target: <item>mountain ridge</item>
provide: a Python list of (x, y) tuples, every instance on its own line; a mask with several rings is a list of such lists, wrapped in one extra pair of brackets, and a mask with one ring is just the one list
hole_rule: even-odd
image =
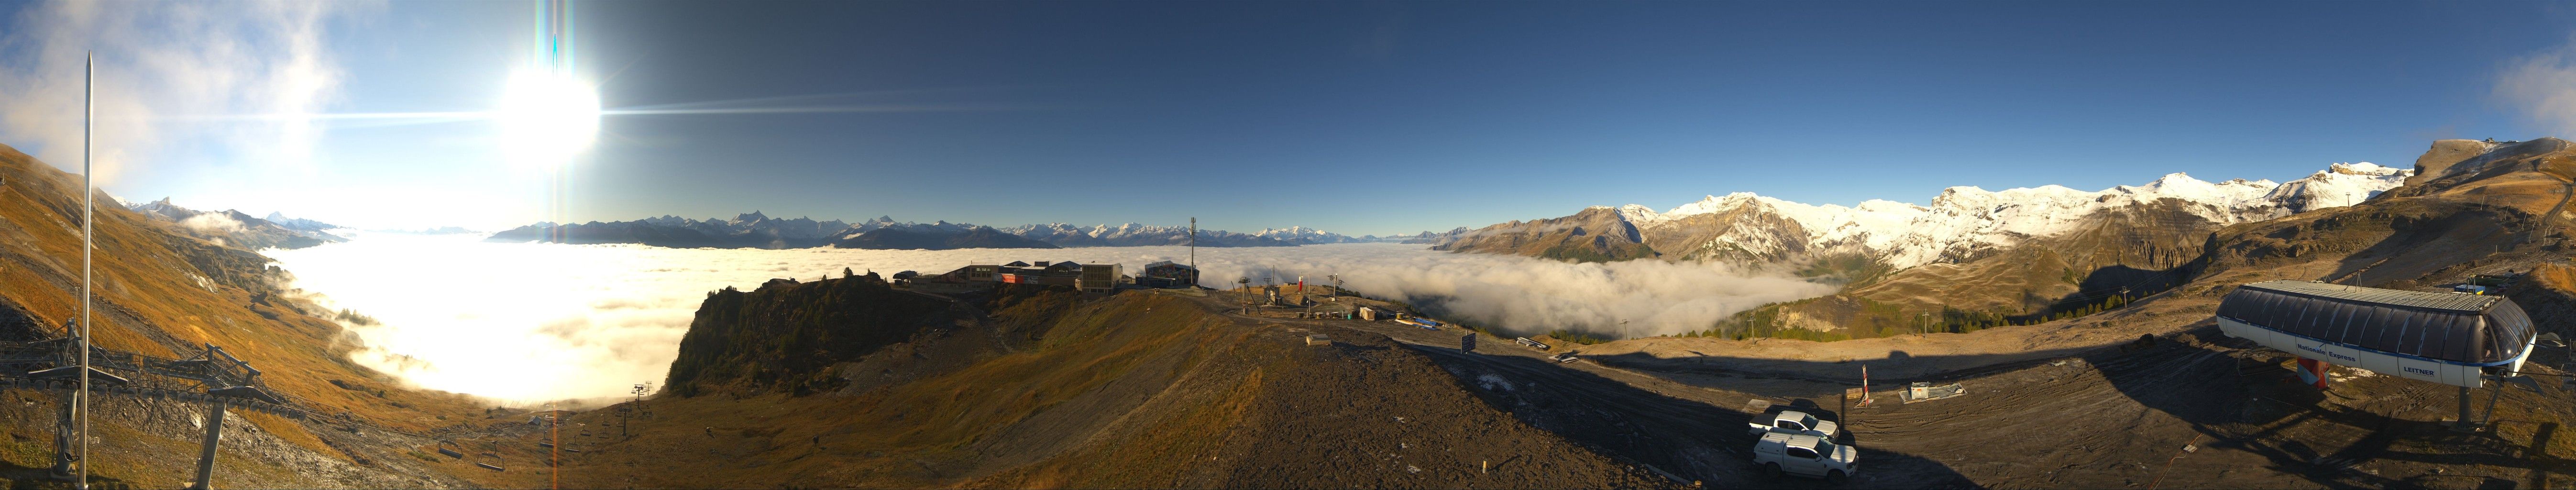
[[(630, 221), (571, 223), (541, 222), (491, 234), (486, 240), (507, 242), (546, 241), (581, 244), (627, 243), (676, 248), (700, 247), (785, 249), (832, 246), (880, 229), (896, 229), (912, 235), (959, 235), (985, 229), (1057, 247), (1162, 246), (1191, 244), (1190, 228), (1183, 226), (1158, 226), (1133, 223), (1080, 226), (1060, 222), (999, 227), (940, 221), (929, 223), (897, 222), (888, 215), (852, 223), (839, 220), (815, 221), (809, 218), (778, 219), (756, 211), (727, 219), (693, 220), (672, 215)], [(1245, 233), (1206, 229), (1197, 230), (1196, 245), (1208, 247), (1250, 247), (1398, 241), (1404, 237), (1350, 236), (1298, 226)]]
[(170, 198), (166, 197), (156, 201), (126, 205), (128, 209), (154, 220), (178, 224), (176, 229), (188, 235), (223, 245), (231, 245), (250, 250), (275, 247), (289, 249), (309, 247), (326, 243), (343, 242), (347, 239), (325, 232), (335, 226), (308, 220), (277, 221), (283, 216), (272, 212), (269, 219), (254, 217), (236, 210), (200, 211), (175, 205)]
[[(2414, 171), (2363, 163), (2337, 163), (2291, 183), (2237, 179), (2212, 183), (2174, 172), (2142, 185), (2125, 185), (2089, 192), (2054, 185), (1989, 191), (1973, 186), (1951, 186), (1932, 198), (1930, 206), (1874, 199), (1853, 206), (1804, 204), (1747, 192), (1713, 195), (1660, 212), (1642, 205), (1592, 206), (1566, 218), (1497, 224), (1447, 237), (1434, 244), (1436, 249), (1465, 252), (1505, 250), (1522, 255), (1562, 258), (1529, 248), (1531, 243), (1550, 242), (1550, 248), (1581, 247), (1586, 256), (1707, 260), (1777, 264), (1834, 252), (1865, 255), (1894, 270), (1973, 257), (2033, 238), (2053, 235), (2081, 227), (2080, 222), (2098, 210), (2142, 205), (2170, 199), (2182, 205), (2176, 210), (2224, 224), (2270, 219), (2312, 209), (2350, 205), (2401, 185)], [(1588, 245), (1550, 237), (1567, 218), (1584, 217), (1592, 230), (1631, 227), (1635, 233), (1590, 236)], [(1653, 253), (1636, 253), (1631, 245), (1646, 245)]]

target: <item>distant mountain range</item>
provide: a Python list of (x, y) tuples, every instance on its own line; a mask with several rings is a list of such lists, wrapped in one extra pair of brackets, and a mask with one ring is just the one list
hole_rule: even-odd
[[(696, 247), (785, 249), (829, 246), (874, 249), (1031, 248), (1182, 245), (1191, 243), (1188, 227), (1140, 225), (1136, 224), (1080, 226), (1058, 223), (995, 227), (940, 221), (929, 223), (898, 222), (888, 216), (852, 223), (837, 220), (817, 221), (807, 218), (779, 219), (757, 211), (726, 219), (692, 220), (671, 215), (632, 221), (561, 224), (543, 222), (494, 233), (487, 240), (508, 242), (545, 241), (582, 244), (627, 243), (684, 248)], [(1354, 237), (1302, 227), (1288, 227), (1248, 233), (1199, 229), (1196, 244), (1209, 247), (1293, 246), (1330, 243), (1389, 242), (1437, 237), (1427, 231), (1419, 237), (1370, 235)]]
[(975, 227), (963, 232), (924, 231), (900, 227), (885, 227), (858, 233), (834, 242), (833, 246), (837, 248), (910, 250), (915, 249), (941, 250), (965, 248), (1062, 248), (1055, 245), (1010, 234), (988, 227)]
[[(1503, 223), (1435, 238), (1434, 250), (1507, 254), (1575, 261), (1657, 260), (1728, 263), (1744, 269), (1790, 273), (1841, 286), (1840, 293), (1767, 313), (1763, 319), (1784, 326), (1823, 330), (1879, 323), (1901, 326), (1913, 319), (1869, 316), (1886, 311), (1962, 311), (1993, 322), (2018, 321), (2091, 305), (2108, 296), (2164, 290), (2185, 281), (2210, 250), (2213, 234), (2239, 226), (2363, 203), (2421, 177), (2414, 171), (2365, 163), (2336, 163), (2307, 177), (2285, 183), (2238, 179), (2212, 183), (2174, 172), (2149, 183), (2087, 192), (2054, 185), (1993, 191), (1972, 187), (1948, 187), (1927, 206), (1873, 199), (1852, 207), (1797, 203), (1746, 192), (1715, 196), (1660, 212), (1642, 205), (1594, 206), (1565, 217)], [(2448, 141), (2435, 145), (2473, 156), (2493, 149), (2494, 143)]]
[(254, 251), (266, 248), (296, 249), (332, 242), (344, 242), (345, 238), (324, 232), (339, 226), (310, 220), (286, 218), (273, 212), (265, 219), (251, 216), (236, 210), (212, 211), (199, 211), (177, 206), (167, 197), (153, 202), (126, 205), (130, 209), (156, 221), (175, 223), (181, 233), (221, 245), (227, 245)]
[(1435, 238), (1435, 249), (1525, 255), (1573, 260), (1602, 261), (1648, 258), (1776, 263), (1836, 254), (1860, 255), (1894, 270), (1932, 263), (1958, 262), (2030, 240), (2063, 234), (2102, 220), (2134, 220), (2139, 210), (2163, 210), (2165, 217), (2206, 223), (2193, 229), (2272, 219), (2308, 210), (2351, 205), (2401, 185), (2412, 171), (2365, 163), (2337, 163), (2310, 176), (2285, 183), (2238, 179), (2212, 183), (2174, 172), (2147, 184), (2087, 192), (2054, 185), (1993, 191), (1967, 186), (1947, 188), (1927, 206), (1873, 199), (1853, 207), (1797, 203), (1746, 192), (1710, 197), (1661, 212), (1640, 205), (1594, 206), (1565, 217), (1504, 223)]

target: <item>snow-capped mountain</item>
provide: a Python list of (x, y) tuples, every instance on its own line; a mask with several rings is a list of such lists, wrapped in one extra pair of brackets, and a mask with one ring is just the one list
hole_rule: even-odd
[(779, 249), (823, 246), (842, 236), (835, 233), (852, 226), (839, 220), (817, 221), (803, 217), (788, 219), (772, 218), (757, 211), (726, 219), (712, 218), (697, 220), (668, 215), (632, 221), (561, 224), (542, 222), (496, 233), (488, 239), (494, 241), (530, 241), (543, 239), (568, 243), (632, 243), (681, 248), (710, 247), (733, 248), (747, 247)]
[[(301, 227), (254, 217), (236, 210), (200, 211), (178, 206), (166, 197), (160, 200), (138, 204), (128, 204), (127, 208), (154, 220), (176, 223), (179, 232), (218, 244), (253, 250), (273, 247), (291, 249), (308, 247), (330, 242), (344, 242), (345, 238), (323, 232), (330, 225), (304, 220), (293, 220), (322, 228)], [(275, 212), (270, 218), (281, 218)]]
[[(1118, 225), (1098, 225), (1086, 227), (1061, 223), (1000, 228), (1005, 232), (1066, 247), (1181, 245), (1191, 243), (1188, 226), (1152, 226), (1129, 223)], [(1252, 233), (1241, 233), (1204, 229), (1198, 230), (1197, 243), (1201, 246), (1222, 247), (1281, 246), (1378, 241), (1375, 237), (1356, 238), (1302, 227), (1268, 229)]]
[(308, 219), (292, 218), (287, 217), (278, 212), (273, 211), (263, 218), (268, 221), (285, 228), (299, 231), (314, 232), (320, 232), (340, 228), (340, 226)]
[[(538, 223), (491, 235), (491, 241), (555, 240), (570, 243), (634, 243), (671, 247), (725, 247), (798, 248), (825, 246), (854, 239), (879, 230), (890, 230), (911, 235), (934, 237), (975, 233), (985, 226), (941, 221), (930, 223), (897, 222), (888, 215), (849, 224), (838, 220), (817, 222), (808, 218), (778, 219), (757, 211), (726, 219), (693, 220), (676, 216), (664, 216), (632, 221), (571, 224)], [(1051, 223), (992, 228), (996, 232), (1063, 247), (1181, 245), (1191, 243), (1189, 227), (1131, 224), (1085, 226)], [(1314, 244), (1387, 241), (1374, 236), (1353, 237), (1302, 227), (1273, 228), (1250, 234), (1208, 229), (1198, 230), (1197, 245), (1212, 247), (1287, 246)]]
[(1947, 188), (1927, 206), (1873, 199), (1854, 206), (1805, 204), (1744, 192), (1706, 198), (1659, 212), (1641, 205), (1597, 206), (1567, 218), (1495, 225), (1440, 243), (1441, 250), (1477, 250), (1570, 258), (1575, 255), (1636, 258), (1634, 249), (1613, 250), (1621, 241), (1647, 245), (1655, 256), (1681, 260), (1724, 260), (1774, 262), (1826, 252), (1857, 252), (1897, 270), (2011, 245), (2068, 231), (2105, 212), (2157, 204), (2217, 225), (2272, 219), (2307, 210), (2351, 205), (2402, 184), (2412, 171), (2366, 163), (2335, 164), (2310, 176), (2287, 183), (2238, 179), (2212, 183), (2174, 172), (2149, 183), (2088, 192), (2054, 185), (1993, 191), (1967, 186)]

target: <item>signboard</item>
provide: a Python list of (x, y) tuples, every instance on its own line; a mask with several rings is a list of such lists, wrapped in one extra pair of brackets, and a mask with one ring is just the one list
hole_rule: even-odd
[(1866, 392), (1864, 388), (1848, 388), (1845, 393), (1845, 399), (1860, 399), (1866, 396)]
[(1477, 335), (1473, 333), (1469, 333), (1461, 337), (1461, 352), (1473, 352), (1476, 342)]

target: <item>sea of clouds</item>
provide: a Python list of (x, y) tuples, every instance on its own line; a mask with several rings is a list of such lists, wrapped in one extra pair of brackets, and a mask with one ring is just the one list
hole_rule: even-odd
[[(367, 347), (355, 355), (356, 362), (400, 376), (418, 386), (519, 402), (624, 396), (634, 383), (660, 382), (696, 309), (710, 291), (730, 286), (748, 290), (773, 278), (815, 279), (851, 271), (940, 273), (963, 265), (1045, 260), (1124, 263), (1132, 274), (1148, 261), (1189, 259), (1186, 247), (1112, 247), (1057, 249), (876, 250), (814, 249), (680, 249), (627, 245), (581, 245), (482, 242), (481, 236), (356, 233), (351, 241), (301, 249), (265, 251), (296, 277), (294, 286), (316, 294), (328, 307), (352, 309), (381, 323), (349, 326)], [(1224, 287), (1245, 276), (1322, 284), (1326, 274), (1340, 274), (1350, 290), (1371, 296), (1434, 304), (1461, 319), (1520, 333), (1568, 329), (1618, 336), (1646, 336), (1704, 329), (1719, 318), (1765, 303), (1825, 295), (1834, 288), (1793, 278), (1747, 275), (1721, 266), (1650, 261), (1576, 264), (1512, 256), (1436, 252), (1422, 246), (1383, 243), (1247, 248), (1200, 248), (1196, 258), (1210, 287)]]

